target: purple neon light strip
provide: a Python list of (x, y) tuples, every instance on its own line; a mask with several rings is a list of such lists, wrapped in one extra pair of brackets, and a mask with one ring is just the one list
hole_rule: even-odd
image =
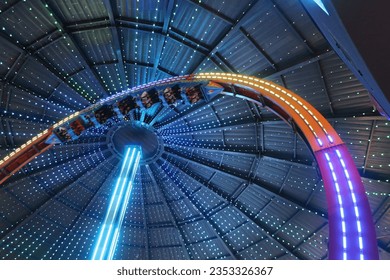
[(327, 160), (328, 165), (331, 171), (335, 186), (335, 187), (337, 194), (337, 200), (339, 204), (339, 210), (342, 224), (343, 242), (343, 259), (347, 261), (347, 247), (346, 228), (345, 217), (344, 213), (343, 202), (342, 197), (340, 192), (340, 188), (337, 180), (337, 176), (334, 170), (333, 164), (330, 160), (329, 154), (325, 152), (325, 156)]
[(344, 161), (342, 157), (341, 153), (337, 148), (336, 153), (344, 170), (344, 173), (346, 178), (348, 182), (348, 186), (350, 191), (351, 196), (354, 207), (354, 211), (356, 219), (356, 224), (358, 233), (360, 254), (360, 259), (364, 261), (363, 246), (363, 241), (361, 227), (360, 217), (359, 213), (359, 209), (357, 205), (356, 197), (354, 191), (354, 187), (351, 180), (347, 169)]

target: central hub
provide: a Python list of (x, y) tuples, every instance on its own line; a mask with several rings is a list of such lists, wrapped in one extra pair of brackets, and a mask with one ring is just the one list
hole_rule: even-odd
[(140, 123), (131, 123), (123, 126), (119, 126), (112, 129), (109, 133), (111, 140), (111, 147), (119, 156), (123, 157), (124, 152), (127, 145), (138, 145), (142, 147), (142, 155), (141, 164), (147, 164), (154, 161), (159, 157), (162, 152), (163, 148), (162, 140), (157, 135), (153, 128)]

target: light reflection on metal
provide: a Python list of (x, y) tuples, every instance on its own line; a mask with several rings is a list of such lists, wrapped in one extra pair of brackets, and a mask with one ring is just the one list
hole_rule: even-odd
[(324, 4), (322, 0), (313, 0), (328, 16), (329, 14), (329, 13)]
[(125, 150), (125, 155), (121, 170), (111, 197), (106, 215), (101, 227), (92, 257), (93, 260), (112, 260), (119, 237), (120, 231), (131, 193), (136, 173), (138, 169), (141, 156), (141, 146), (127, 146)]

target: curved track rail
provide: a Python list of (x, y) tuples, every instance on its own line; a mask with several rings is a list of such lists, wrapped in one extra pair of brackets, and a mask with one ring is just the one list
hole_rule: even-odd
[[(0, 184), (2, 183), (19, 170), (36, 156), (47, 150), (53, 145), (63, 141), (53, 141), (53, 131), (64, 125), (68, 125), (73, 121), (83, 115), (88, 114), (107, 104), (111, 104), (139, 92), (166, 85), (201, 82), (206, 84), (204, 94), (207, 100), (218, 94), (231, 95), (252, 101), (273, 111), (292, 126), (303, 136), (314, 154), (322, 176), (327, 199), (329, 230), (329, 259), (342, 259), (346, 260), (355, 259), (361, 260), (372, 259), (379, 259), (375, 230), (370, 208), (360, 176), (348, 151), (346, 146), (337, 133), (329, 123), (317, 110), (301, 97), (285, 88), (271, 82), (249, 76), (225, 73), (203, 73), (194, 75), (179, 76), (136, 87), (119, 93), (102, 100), (95, 104), (62, 120), (49, 129), (39, 134), (0, 161)], [(78, 137), (73, 133), (71, 139)]]

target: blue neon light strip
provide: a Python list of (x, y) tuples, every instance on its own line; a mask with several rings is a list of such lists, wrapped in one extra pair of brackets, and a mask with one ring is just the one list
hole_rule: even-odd
[(100, 230), (98, 239), (92, 257), (93, 260), (112, 260), (113, 258), (120, 231), (130, 196), (135, 176), (137, 172), (141, 155), (141, 146), (127, 146), (125, 155), (121, 170), (114, 189), (105, 218)]

